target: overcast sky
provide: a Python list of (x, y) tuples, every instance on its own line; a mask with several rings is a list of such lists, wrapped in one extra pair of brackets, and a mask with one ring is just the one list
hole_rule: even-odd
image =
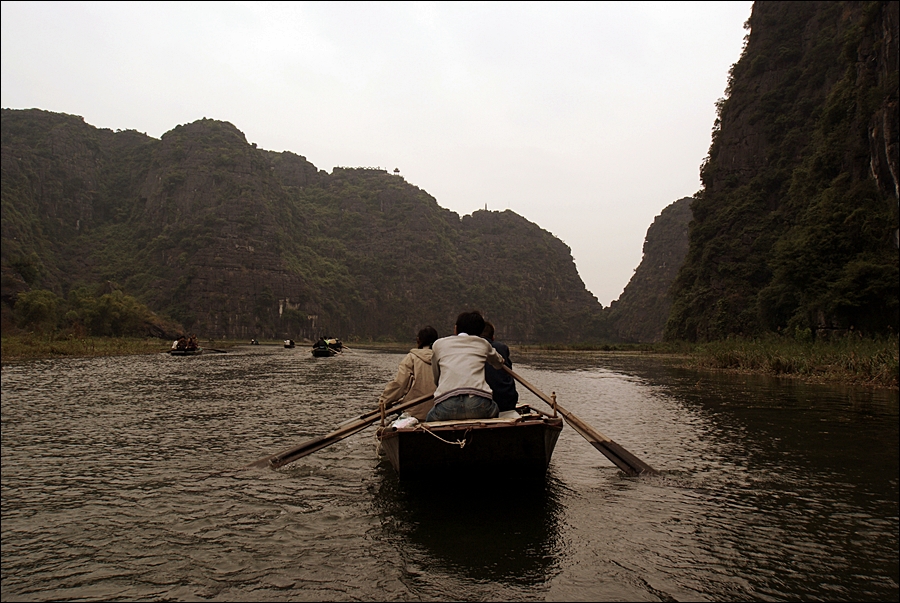
[(729, 69), (740, 57), (752, 2), (353, 3), (181, 2), (174, 3), (2, 2), (2, 108), (36, 108), (78, 115), (97, 128), (135, 129), (157, 138), (178, 125), (207, 117), (231, 122), (262, 149), (293, 151), (329, 173), (336, 166), (399, 168), (406, 180), (433, 195), (441, 206), (465, 216), (478, 209), (511, 210), (556, 235), (570, 247), (581, 278), (604, 306), (618, 298), (640, 261), (646, 228), (667, 205), (700, 189), (699, 168), (709, 149), (716, 100), (724, 95)]

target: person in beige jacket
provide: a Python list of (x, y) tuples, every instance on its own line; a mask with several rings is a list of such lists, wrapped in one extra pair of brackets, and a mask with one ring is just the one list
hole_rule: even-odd
[(493, 418), (498, 416), (499, 408), (492, 398), (492, 392), (485, 378), (485, 367), (487, 362), (500, 371), (504, 365), (504, 359), (481, 334), (485, 328), (485, 321), (479, 310), (473, 310), (459, 314), (455, 327), (455, 335), (437, 340), (433, 345), (432, 368), (437, 387), (434, 393), (434, 403), (426, 418), (426, 422), (470, 419)]
[[(398, 402), (405, 400), (411, 400), (433, 394), (436, 388), (432, 367), (432, 345), (438, 338), (438, 333), (433, 327), (427, 326), (420, 330), (417, 336), (417, 348), (412, 349), (400, 363), (394, 380), (387, 384), (379, 400), (379, 405), (383, 404), (386, 409)], [(429, 400), (406, 410), (408, 414), (415, 417), (420, 421), (424, 421), (428, 413), (434, 405), (433, 400)]]

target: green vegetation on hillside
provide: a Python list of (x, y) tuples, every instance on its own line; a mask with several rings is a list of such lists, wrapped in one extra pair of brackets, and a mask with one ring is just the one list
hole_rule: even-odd
[[(683, 249), (688, 200), (666, 209), (648, 233), (644, 262), (616, 305), (606, 311), (585, 288), (566, 244), (516, 213), (479, 211), (462, 218), (404, 179), (380, 169), (336, 168), (328, 175), (299, 155), (259, 150), (231, 123), (205, 119), (176, 127), (157, 140), (137, 132), (100, 130), (76, 116), (34, 110), (2, 110), (2, 205), (0, 261), (0, 307), (5, 325), (26, 324), (37, 331), (69, 330), (114, 335), (164, 328), (150, 313), (171, 318), (202, 337), (304, 339), (326, 334), (371, 341), (406, 340), (427, 323), (446, 334), (461, 309), (481, 308), (507, 342), (592, 346), (657, 339), (667, 311), (666, 340), (705, 341), (810, 331), (814, 339), (851, 333), (883, 338), (900, 331), (898, 173), (898, 2), (782, 2), (754, 4), (745, 51), (731, 71), (726, 98), (720, 101), (709, 155), (701, 170), (703, 189), (690, 203), (689, 249)], [(120, 292), (97, 290), (111, 281)]]
[(180, 326), (155, 314), (139, 301), (117, 289), (98, 294), (85, 288), (71, 290), (66, 300), (49, 290), (37, 289), (19, 293), (14, 308), (4, 315), (4, 334), (30, 333), (51, 338), (58, 335), (64, 338), (103, 337), (152, 337), (172, 339), (181, 332)]
[(669, 291), (672, 283), (684, 261), (688, 246), (687, 229), (692, 217), (691, 206), (693, 198), (689, 197), (679, 200), (666, 207), (648, 228), (643, 248), (643, 256), (640, 264), (619, 299), (611, 304), (605, 311), (610, 329), (621, 342), (657, 342), (662, 340), (672, 301)]
[(755, 4), (748, 26), (752, 29), (742, 58), (732, 69), (727, 99), (722, 101), (709, 157), (701, 172), (704, 187), (694, 204), (689, 253), (673, 287), (674, 304), (666, 332), (667, 339), (714, 340), (733, 335), (753, 336), (769, 331), (809, 329), (814, 333), (853, 329), (874, 335), (898, 332), (898, 209), (896, 144), (898, 95), (896, 2), (780, 2)]
[(3, 163), (2, 303), (8, 313), (22, 292), (43, 288), (66, 300), (72, 291), (110, 281), (159, 314), (169, 316), (203, 336), (241, 338), (314, 338), (325, 332), (345, 337), (405, 339), (426, 323), (446, 332), (460, 310), (479, 307), (502, 329), (508, 340), (599, 340), (605, 336), (600, 303), (584, 288), (568, 248), (549, 233), (511, 212), (478, 212), (463, 219), (402, 178), (378, 169), (335, 168), (332, 174), (321, 172), (299, 155), (258, 150), (232, 124), (206, 119), (176, 127), (158, 141), (136, 133), (94, 129), (78, 117), (33, 110), (2, 110), (3, 153), (18, 160)]

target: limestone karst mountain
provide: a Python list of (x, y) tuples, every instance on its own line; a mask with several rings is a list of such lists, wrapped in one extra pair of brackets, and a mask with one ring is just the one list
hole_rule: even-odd
[(703, 189), (692, 204), (689, 253), (673, 287), (673, 307), (666, 333), (670, 339), (706, 340), (772, 331), (893, 333), (898, 330), (898, 183), (900, 179), (900, 117), (898, 113), (898, 2), (811, 2), (755, 2), (748, 24), (749, 34), (743, 55), (732, 71), (726, 99), (721, 100), (708, 159), (701, 169)]
[(683, 263), (688, 249), (688, 226), (692, 217), (690, 206), (693, 198), (687, 196), (666, 207), (648, 228), (643, 248), (642, 260), (619, 299), (612, 302), (605, 311), (613, 339), (625, 342), (658, 342), (662, 340), (672, 303), (670, 287)]
[(79, 117), (36, 110), (2, 110), (2, 280), (4, 301), (10, 305), (19, 291), (41, 287), (64, 297), (78, 286), (110, 282), (191, 330), (212, 337), (311, 338), (326, 332), (344, 337), (410, 339), (418, 327), (431, 323), (446, 334), (460, 310), (479, 307), (493, 320), (506, 340), (523, 342), (580, 340), (602, 337), (601, 305), (584, 287), (568, 247), (550, 233), (512, 212), (479, 211), (463, 217), (441, 207), (433, 197), (387, 170), (336, 168), (329, 175), (296, 154), (267, 152), (252, 144), (230, 123), (206, 119), (174, 128), (158, 140), (134, 131), (113, 131), (94, 128)]

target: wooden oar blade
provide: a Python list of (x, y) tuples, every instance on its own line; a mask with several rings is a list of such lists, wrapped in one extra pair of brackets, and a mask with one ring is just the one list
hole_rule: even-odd
[(634, 477), (645, 474), (656, 474), (657, 472), (651, 467), (620, 446), (612, 440), (604, 442), (591, 441), (591, 444), (624, 472), (630, 476)]
[(268, 468), (271, 457), (265, 457), (247, 465), (242, 468), (243, 470), (252, 469), (257, 469)]
[(557, 407), (570, 426), (583, 437), (596, 449), (605, 456), (624, 472), (630, 476), (636, 476), (640, 474), (640, 470), (633, 466), (626, 457), (631, 455), (620, 446), (602, 434), (591, 428), (575, 415)]

